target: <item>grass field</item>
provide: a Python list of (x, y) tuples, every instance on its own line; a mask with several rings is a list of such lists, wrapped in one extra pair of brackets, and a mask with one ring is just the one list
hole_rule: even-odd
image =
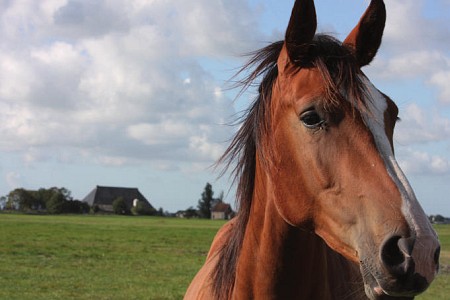
[[(165, 218), (101, 216), (37, 216), (0, 214), (0, 299), (157, 299), (181, 299), (190, 281), (202, 264), (213, 237), (223, 223), (219, 221), (171, 219)], [(437, 226), (443, 248), (442, 255), (442, 262), (446, 267), (428, 291), (417, 299), (449, 299), (450, 291), (450, 226)]]

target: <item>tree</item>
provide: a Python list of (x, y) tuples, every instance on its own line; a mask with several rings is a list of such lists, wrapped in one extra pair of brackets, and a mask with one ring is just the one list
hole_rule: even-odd
[(53, 214), (74, 213), (73, 208), (73, 203), (68, 203), (73, 200), (71, 196), (71, 192), (67, 189), (63, 187), (64, 188), (51, 187), (53, 188), (46, 189), (42, 188), (37, 191), (33, 192), (36, 196), (39, 201), (40, 202), (44, 203), (48, 213)]
[(162, 207), (161, 206), (157, 212), (157, 215), (160, 216), (165, 216), (165, 215), (164, 211)]
[(224, 199), (224, 192), (223, 189), (219, 195), (219, 197), (215, 199), (217, 202), (218, 203), (222, 203)]
[(210, 183), (207, 183), (201, 196), (201, 198), (198, 202), (198, 211), (201, 218), (205, 218), (210, 219), (211, 217), (211, 206), (214, 200), (213, 196), (214, 194), (212, 187)]
[(35, 206), (39, 206), (37, 201), (31, 192), (22, 188), (17, 188), (9, 193), (7, 197), (8, 198), (7, 207), (8, 207), (12, 209), (18, 209), (22, 211), (27, 211), (31, 210), (35, 208)]
[(186, 209), (184, 213), (184, 217), (189, 219), (192, 218), (196, 218), (198, 217), (198, 213), (196, 209), (195, 210), (192, 206), (187, 209)]
[(7, 197), (5, 208), (8, 209), (16, 209), (27, 212), (34, 211), (38, 211), (46, 209), (48, 213), (52, 214), (69, 213), (84, 213), (89, 210), (88, 205), (78, 200), (73, 199), (69, 190), (65, 188), (52, 187), (48, 189), (42, 188), (38, 190), (27, 190), (22, 188), (18, 188), (10, 192)]
[(41, 207), (41, 208), (46, 209), (47, 205), (47, 204), (55, 193), (54, 190), (50, 189), (40, 188), (39, 190), (35, 191), (33, 191), (33, 193), (38, 202)]
[(64, 208), (66, 200), (64, 195), (61, 193), (57, 192), (56, 191), (46, 203), (47, 207), (47, 212), (50, 214), (60, 214), (64, 212)]
[(58, 192), (63, 195), (65, 200), (68, 201), (74, 200), (73, 199), (73, 197), (71, 195), (71, 191), (63, 187), (62, 188), (52, 187), (51, 190), (55, 191), (53, 192)]
[(88, 213), (90, 209), (89, 205), (85, 202), (84, 202), (77, 200), (68, 200), (70, 201), (65, 201), (64, 204), (63, 209), (64, 213), (79, 214), (83, 214)]
[(114, 213), (120, 215), (125, 215), (129, 213), (128, 208), (124, 199), (122, 198), (124, 197), (119, 197), (115, 199), (112, 204)]

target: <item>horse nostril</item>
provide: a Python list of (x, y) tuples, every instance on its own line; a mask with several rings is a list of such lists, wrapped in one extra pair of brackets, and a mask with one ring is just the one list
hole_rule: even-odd
[(393, 236), (386, 241), (382, 247), (381, 252), (381, 258), (384, 265), (388, 270), (391, 274), (399, 276), (403, 275), (407, 275), (413, 272), (414, 266), (414, 262), (410, 256), (412, 252), (414, 245), (414, 239), (408, 238), (403, 238), (399, 236)]
[(388, 266), (393, 266), (403, 263), (405, 258), (403, 254), (400, 250), (398, 246), (398, 241), (402, 238), (399, 236), (395, 236), (386, 241), (382, 248), (381, 253), (381, 257), (384, 264)]
[(434, 261), (437, 266), (438, 269), (439, 267), (439, 263), (440, 251), (441, 247), (439, 246), (436, 250), (434, 256)]

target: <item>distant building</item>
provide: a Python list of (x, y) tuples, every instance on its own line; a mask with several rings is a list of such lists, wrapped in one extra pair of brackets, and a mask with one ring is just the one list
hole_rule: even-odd
[(232, 219), (235, 215), (234, 211), (231, 208), (230, 204), (227, 204), (223, 202), (217, 202), (219, 203), (215, 204), (211, 210), (211, 219), (216, 220), (227, 220)]
[(198, 218), (198, 214), (197, 210), (192, 207), (191, 207), (186, 210), (180, 210), (175, 213), (175, 216), (179, 218)]
[(430, 215), (429, 217), (429, 221), (433, 224), (450, 224), (450, 218), (447, 218), (441, 215)]
[(88, 203), (92, 207), (97, 206), (100, 211), (107, 212), (113, 212), (113, 202), (120, 197), (124, 200), (129, 210), (133, 207), (136, 206), (137, 202), (141, 201), (146, 209), (150, 210), (154, 210), (153, 206), (149, 202), (140, 192), (137, 188), (111, 187), (101, 186), (97, 186), (81, 201)]

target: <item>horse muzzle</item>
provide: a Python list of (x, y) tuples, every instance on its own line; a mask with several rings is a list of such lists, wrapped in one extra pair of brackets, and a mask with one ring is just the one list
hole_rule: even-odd
[(360, 268), (364, 281), (366, 295), (371, 299), (411, 299), (426, 290), (438, 272), (440, 248), (439, 244), (435, 236), (423, 236), (419, 238), (406, 238), (399, 236), (391, 236), (382, 243), (376, 262), (369, 259), (365, 259), (361, 260)]

